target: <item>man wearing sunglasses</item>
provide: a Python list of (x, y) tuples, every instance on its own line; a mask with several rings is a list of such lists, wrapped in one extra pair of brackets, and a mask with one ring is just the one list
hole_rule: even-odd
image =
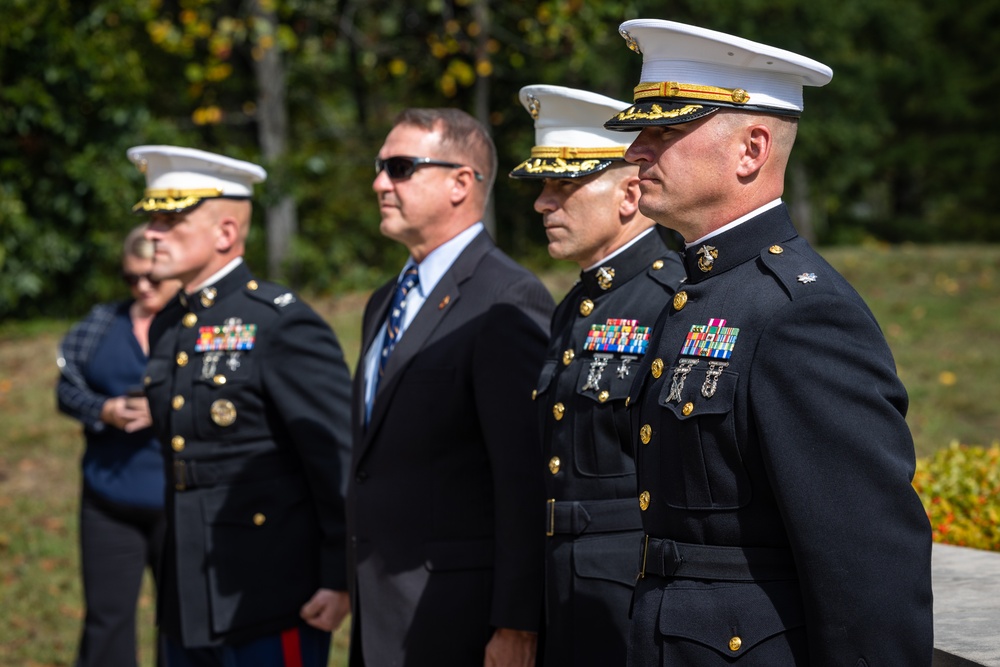
[(405, 246), (411, 255), (399, 275), (374, 293), (364, 314), (361, 357), (354, 381), (354, 451), (348, 491), (349, 559), (353, 613), (350, 665), (533, 665), (540, 605), (542, 549), (541, 526), (542, 478), (537, 464), (539, 446), (530, 394), (542, 362), (553, 301), (542, 283), (496, 248), (481, 222), (497, 168), (496, 150), (485, 128), (468, 114), (454, 109), (409, 109), (399, 116), (377, 155), (374, 187), (381, 213), (380, 232)]
[(636, 481), (632, 451), (628, 446), (630, 428), (625, 400), (652, 326), (685, 274), (678, 253), (667, 249), (653, 220), (640, 213), (638, 168), (623, 161), (626, 147), (621, 134), (602, 128), (608, 116), (627, 107), (626, 103), (587, 91), (548, 85), (522, 87), (519, 100), (534, 120), (536, 141), (530, 156), (510, 173), (512, 178), (532, 180), (542, 186), (534, 207), (541, 214), (551, 257), (574, 262), (581, 268), (580, 279), (555, 310), (547, 358), (536, 387), (543, 455), (537, 464), (546, 481), (545, 619), (540, 656), (545, 667), (600, 667), (625, 664), (629, 605), (636, 572), (636, 552), (641, 539), (640, 511), (633, 498)]
[(151, 216), (146, 236), (155, 243), (151, 279), (178, 278), (184, 284), (181, 293), (159, 313), (150, 330), (150, 357), (144, 382), (157, 437), (163, 445), (167, 474), (167, 533), (158, 618), (167, 640), (168, 667), (230, 666), (235, 667), (326, 667), (331, 633), (350, 610), (346, 582), (343, 480), (350, 454), (349, 373), (335, 335), (320, 317), (286, 288), (254, 278), (242, 257), (250, 223), (253, 186), (267, 175), (258, 165), (194, 149), (170, 146), (142, 146), (129, 149), (128, 156), (146, 176), (146, 192), (133, 211)]

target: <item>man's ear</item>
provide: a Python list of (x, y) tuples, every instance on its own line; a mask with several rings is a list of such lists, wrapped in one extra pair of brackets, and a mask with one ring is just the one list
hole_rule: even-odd
[(479, 179), (476, 176), (474, 169), (468, 166), (463, 166), (455, 170), (452, 182), (453, 183), (450, 195), (450, 200), (453, 205), (458, 205), (470, 197)]
[(746, 127), (741, 149), (741, 153), (736, 174), (743, 179), (752, 177), (760, 171), (769, 159), (773, 146), (773, 138), (771, 130), (766, 125), (759, 124)]
[(215, 249), (219, 252), (224, 254), (229, 252), (237, 243), (240, 237), (239, 231), (240, 227), (239, 221), (234, 217), (230, 215), (225, 215), (218, 220), (216, 227), (217, 231), (215, 245)]
[(621, 185), (622, 197), (619, 203), (619, 215), (622, 221), (629, 221), (638, 211), (638, 206), (641, 193), (639, 187), (639, 179), (636, 174), (622, 180)]

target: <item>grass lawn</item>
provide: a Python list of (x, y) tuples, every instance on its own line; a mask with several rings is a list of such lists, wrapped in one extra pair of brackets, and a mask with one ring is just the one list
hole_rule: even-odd
[[(72, 664), (82, 616), (77, 547), (78, 462), (82, 440), (77, 424), (56, 412), (54, 398), (56, 344), (71, 322), (65, 320), (0, 324), (0, 609), (0, 667), (36, 667)], [(1000, 373), (1000, 358), (994, 344), (1000, 337), (1000, 246), (919, 246), (830, 249), (823, 254), (845, 274), (871, 306), (886, 333), (911, 399), (909, 421), (919, 455), (925, 456), (955, 440), (969, 444), (989, 445), (1000, 440), (1000, 411), (997, 407), (996, 379)], [(352, 294), (310, 300), (336, 330), (352, 367), (358, 358), (360, 316), (367, 295)], [(154, 598), (148, 582), (140, 598), (142, 666), (152, 665), (150, 644)], [(575, 280), (572, 271), (545, 274), (544, 278), (558, 299)], [(331, 666), (345, 664), (346, 633), (342, 630), (335, 638)]]

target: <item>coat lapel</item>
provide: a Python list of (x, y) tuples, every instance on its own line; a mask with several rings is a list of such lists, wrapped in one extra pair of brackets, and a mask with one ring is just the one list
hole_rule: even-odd
[[(423, 348), (461, 296), (460, 285), (471, 276), (475, 268), (493, 246), (493, 242), (485, 231), (476, 236), (435, 286), (411, 324), (407, 327), (402, 338), (393, 351), (377, 390), (365, 439), (366, 443), (370, 441), (384, 417), (400, 379), (413, 359)], [(388, 304), (388, 298), (380, 311), (384, 317)], [(374, 326), (376, 333), (381, 324), (379, 319)], [(370, 348), (370, 342), (364, 349)]]

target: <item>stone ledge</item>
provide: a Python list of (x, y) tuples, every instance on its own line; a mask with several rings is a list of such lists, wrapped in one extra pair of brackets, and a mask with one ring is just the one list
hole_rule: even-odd
[(1000, 667), (1000, 553), (943, 544), (933, 544), (932, 565), (934, 603), (934, 649), (933, 667)]

